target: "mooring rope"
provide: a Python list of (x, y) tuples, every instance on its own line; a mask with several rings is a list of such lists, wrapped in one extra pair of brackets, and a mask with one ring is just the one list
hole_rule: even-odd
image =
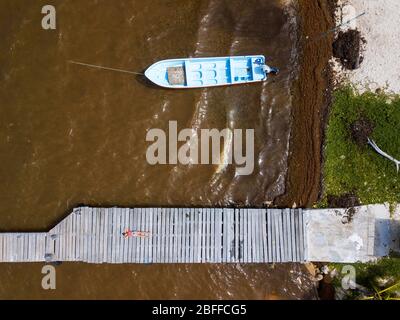
[(400, 166), (400, 161), (391, 156), (379, 148), (375, 142), (372, 139), (368, 138), (368, 144), (378, 153), (384, 157), (395, 163), (397, 170), (397, 172), (399, 172)]
[(145, 75), (142, 73), (131, 71), (120, 69), (113, 68), (96, 65), (79, 62), (69, 60), (68, 62), (72, 64), (80, 65), (95, 68), (100, 69), (113, 71), (125, 73), (137, 75)]
[[(364, 11), (364, 12), (356, 16), (351, 19), (348, 20), (333, 28), (325, 32), (324, 32), (317, 36), (310, 40), (318, 40), (322, 38), (335, 31), (343, 26), (348, 24), (353, 21), (367, 14), (368, 13)], [(306, 39), (309, 39), (309, 36), (307, 36)]]

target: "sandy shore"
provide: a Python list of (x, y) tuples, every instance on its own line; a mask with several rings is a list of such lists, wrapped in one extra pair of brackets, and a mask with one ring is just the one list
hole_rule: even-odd
[(339, 64), (335, 63), (335, 70), (341, 76), (353, 83), (360, 92), (367, 90), (373, 90), (382, 89), (389, 92), (400, 93), (400, 42), (398, 38), (400, 34), (400, 1), (396, 0), (338, 0), (339, 7), (336, 14), (337, 21), (337, 25), (349, 20), (365, 11), (365, 15), (353, 21), (348, 25), (341, 28), (344, 31), (349, 28), (359, 30), (366, 42), (363, 54), (364, 59), (359, 68), (353, 71), (343, 70)]

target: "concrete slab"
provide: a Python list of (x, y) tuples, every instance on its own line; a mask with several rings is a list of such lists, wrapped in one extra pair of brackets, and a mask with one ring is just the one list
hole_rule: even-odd
[(307, 247), (306, 260), (311, 261), (350, 263), (359, 261), (362, 262), (372, 261), (389, 254), (392, 244), (398, 241), (397, 224), (391, 218), (390, 207), (386, 204), (364, 206), (350, 209), (321, 209), (305, 210), (306, 236)]

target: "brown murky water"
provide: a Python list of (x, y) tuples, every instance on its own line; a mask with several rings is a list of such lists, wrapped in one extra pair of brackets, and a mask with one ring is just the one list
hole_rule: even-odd
[[(238, 205), (261, 206), (284, 192), (291, 121), (291, 103), (290, 86), (295, 74), (297, 60), (295, 16), (292, 9), (285, 7), (277, 0), (216, 0), (86, 1), (74, 0), (52, 1), (57, 10), (57, 31), (46, 31), (41, 28), (41, 8), (49, 1), (0, 0), (0, 162), (0, 231), (46, 230), (79, 204), (106, 206), (206, 206)], [(261, 299), (266, 297), (303, 298), (312, 295), (312, 286), (300, 265), (275, 266), (258, 265), (168, 265), (124, 266), (65, 264), (57, 267), (57, 290), (48, 293), (41, 289), (41, 265), (4, 265), (0, 266), (0, 298), (212, 298)], [(261, 84), (182, 91), (163, 90), (152, 86), (140, 77), (115, 72), (92, 69), (67, 63), (72, 60), (141, 72), (156, 60), (176, 57), (234, 55), (239, 54), (264, 54), (271, 58), (270, 64), (281, 68), (281, 75)], [(167, 128), (169, 120), (177, 120), (179, 128), (255, 129), (255, 170), (251, 176), (234, 176), (234, 165), (221, 168), (211, 165), (185, 166), (181, 165), (149, 166), (145, 157), (148, 144), (144, 139), (149, 128)]]

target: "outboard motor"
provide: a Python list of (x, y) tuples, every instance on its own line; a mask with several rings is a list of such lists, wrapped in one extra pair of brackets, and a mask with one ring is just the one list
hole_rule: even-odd
[(267, 65), (263, 65), (263, 69), (267, 76), (270, 73), (275, 74), (275, 75), (279, 73), (279, 69), (274, 67), (271, 67)]

